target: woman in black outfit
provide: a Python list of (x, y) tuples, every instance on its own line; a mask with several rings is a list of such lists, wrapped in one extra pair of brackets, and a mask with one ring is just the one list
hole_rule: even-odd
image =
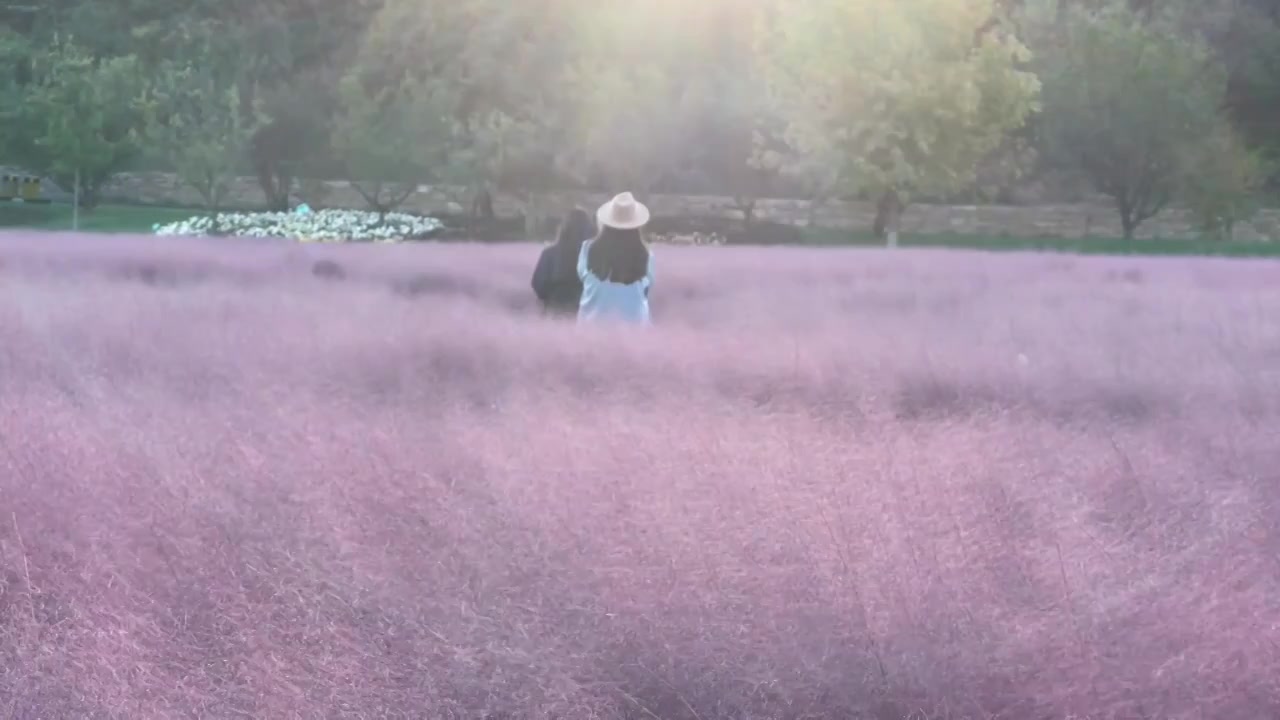
[(592, 215), (582, 208), (575, 208), (566, 214), (561, 224), (556, 242), (542, 251), (532, 278), (532, 287), (546, 314), (568, 317), (576, 317), (583, 287), (577, 271), (577, 262), (583, 242), (593, 237), (597, 233)]

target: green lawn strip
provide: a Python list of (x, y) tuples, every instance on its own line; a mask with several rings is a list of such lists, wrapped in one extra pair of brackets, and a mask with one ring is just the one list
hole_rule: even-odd
[[(1155, 239), (1126, 240), (1115, 238), (1030, 238), (949, 234), (925, 235), (906, 234), (900, 240), (901, 247), (965, 249), (996, 251), (1041, 251), (1083, 254), (1257, 257), (1280, 257), (1280, 242), (1216, 242), (1203, 240)], [(184, 220), (200, 214), (199, 209), (135, 205), (104, 205), (81, 212), (80, 229), (86, 232), (150, 234), (154, 225)], [(0, 229), (25, 229), (59, 231), (71, 230), (72, 208), (66, 203), (34, 204), (0, 202)], [(839, 247), (878, 247), (883, 243), (869, 233), (825, 228), (804, 230), (802, 245), (810, 246)]]
[[(980, 236), (949, 234), (925, 235), (908, 235), (900, 239), (901, 247), (968, 249), (995, 251), (1034, 251), (1115, 255), (1173, 255), (1249, 257), (1280, 257), (1280, 242), (1223, 242), (1159, 238), (1127, 240), (1116, 238), (1027, 238), (1000, 236)], [(822, 229), (805, 232), (804, 245), (839, 247), (879, 247), (884, 242), (867, 233)]]
[[(122, 205), (102, 205), (91, 210), (82, 210), (80, 217), (80, 230), (87, 232), (118, 233), (151, 233), (155, 224), (179, 221), (198, 215), (200, 211), (186, 208)], [(72, 207), (66, 203), (32, 204), (0, 202), (0, 228), (57, 231), (66, 231), (72, 229)]]

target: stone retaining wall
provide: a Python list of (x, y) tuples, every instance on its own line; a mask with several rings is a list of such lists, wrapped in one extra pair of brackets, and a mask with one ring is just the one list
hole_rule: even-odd
[[(972, 206), (912, 205), (903, 217), (903, 231), (907, 233), (1026, 237), (1119, 237), (1123, 233), (1115, 210), (1102, 202), (1074, 204), (1022, 206)], [(831, 203), (813, 208), (804, 200), (766, 199), (756, 204), (757, 219), (784, 224), (856, 229), (871, 228), (875, 207), (867, 203)], [(115, 200), (152, 204), (200, 205), (198, 194), (181, 184), (175, 176), (162, 173), (134, 173), (120, 176), (106, 188), (104, 197)], [(657, 195), (646, 199), (657, 217), (738, 218), (742, 216), (731, 199), (725, 197)], [(305, 184), (298, 196), (316, 207), (362, 208), (365, 202), (346, 181)], [(467, 199), (453, 189), (423, 186), (403, 204), (405, 210), (422, 213), (461, 213)], [(1198, 235), (1186, 212), (1174, 208), (1143, 224), (1140, 237), (1193, 238)], [(1244, 241), (1280, 239), (1280, 210), (1267, 210), (1237, 228), (1237, 238)], [(549, 196), (538, 197), (533, 212), (542, 217), (554, 217), (573, 202), (590, 207), (607, 199), (604, 195)], [(226, 202), (227, 207), (258, 208), (266, 202), (255, 179), (246, 176), (234, 182)], [(512, 196), (495, 197), (495, 212), (503, 217), (523, 216), (526, 203)]]

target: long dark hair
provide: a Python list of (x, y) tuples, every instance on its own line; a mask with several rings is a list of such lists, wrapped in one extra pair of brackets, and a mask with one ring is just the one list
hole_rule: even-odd
[(561, 254), (561, 257), (569, 263), (568, 267), (573, 267), (577, 260), (582, 244), (596, 234), (595, 220), (588, 211), (580, 207), (574, 207), (564, 217), (559, 228), (555, 246)]
[(623, 230), (604, 226), (592, 244), (588, 252), (588, 267), (592, 274), (603, 280), (624, 284), (632, 284), (642, 279), (648, 273), (649, 251), (643, 241), (642, 232), (638, 229)]

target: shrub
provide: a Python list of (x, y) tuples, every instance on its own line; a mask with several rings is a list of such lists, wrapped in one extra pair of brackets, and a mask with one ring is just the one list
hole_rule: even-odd
[(312, 274), (319, 278), (331, 280), (340, 280), (345, 279), (346, 273), (342, 266), (335, 262), (330, 260), (321, 260), (314, 263), (312, 267)]

